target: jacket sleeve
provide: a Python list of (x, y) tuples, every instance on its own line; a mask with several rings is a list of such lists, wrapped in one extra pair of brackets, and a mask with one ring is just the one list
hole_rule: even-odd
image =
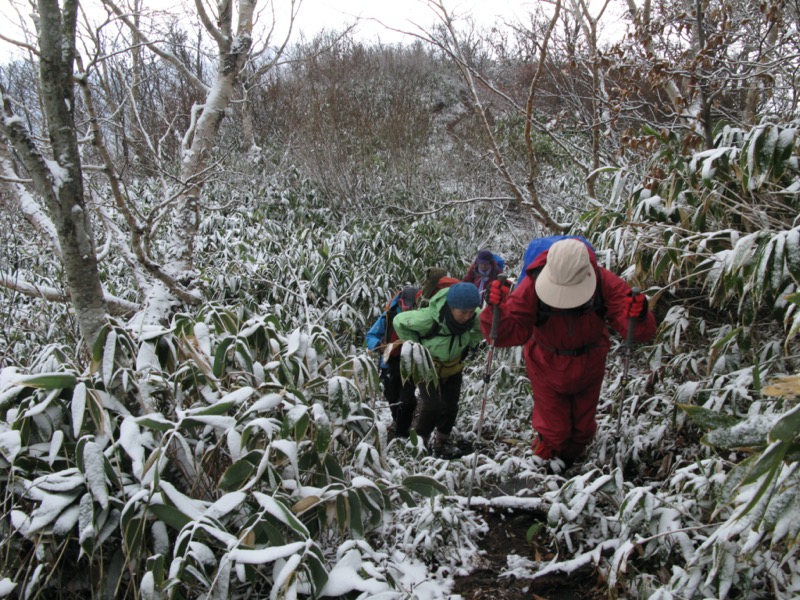
[[(623, 338), (627, 337), (629, 319), (627, 315), (627, 306), (625, 299), (631, 291), (630, 286), (621, 278), (612, 272), (600, 267), (600, 273), (602, 280), (602, 286), (603, 300), (607, 309), (605, 318), (608, 324)], [(652, 313), (649, 309), (643, 319), (634, 319), (634, 342), (650, 342), (655, 335), (657, 327), (655, 319)]]
[(475, 278), (475, 268), (476, 264), (474, 261), (470, 266), (466, 274), (462, 279), (463, 282), (473, 283)]
[(428, 308), (402, 312), (395, 316), (393, 322), (393, 328), (399, 339), (420, 342), (420, 337), (431, 331), (435, 323), (435, 319)]
[(376, 350), (379, 346), (385, 342), (386, 324), (386, 312), (381, 314), (381, 315), (366, 334), (366, 342), (368, 350)]
[[(522, 345), (528, 342), (532, 335), (537, 316), (538, 301), (532, 279), (528, 277), (506, 297), (500, 305), (498, 329), (498, 337), (494, 344), (498, 347), (508, 347)], [(482, 332), (486, 340), (490, 342), (490, 335), (495, 307), (487, 306), (482, 312), (480, 317)]]

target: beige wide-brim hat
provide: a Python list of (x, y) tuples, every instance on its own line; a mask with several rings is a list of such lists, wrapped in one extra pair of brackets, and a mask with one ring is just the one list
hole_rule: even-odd
[(555, 308), (566, 309), (578, 307), (588, 302), (595, 292), (596, 284), (596, 276), (595, 271), (590, 261), (589, 250), (585, 244), (579, 240), (573, 239), (566, 239), (554, 243), (549, 250), (546, 264), (536, 279), (535, 286), (538, 297), (547, 304)]

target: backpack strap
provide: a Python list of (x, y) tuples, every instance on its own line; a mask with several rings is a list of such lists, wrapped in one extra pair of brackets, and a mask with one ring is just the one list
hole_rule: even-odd
[[(471, 346), (467, 346), (458, 357), (446, 363), (436, 362), (448, 367), (452, 367), (465, 361), (468, 357), (472, 350)], [(440, 322), (436, 320), (430, 330), (425, 334), (419, 337), (420, 342), (437, 336), (441, 330)], [(450, 337), (450, 348), (455, 343), (456, 334), (449, 332), (443, 335)]]
[(438, 320), (435, 320), (432, 327), (428, 332), (424, 334), (419, 336), (419, 341), (430, 339), (436, 337), (441, 329), (441, 326)]
[(389, 344), (391, 334), (394, 330), (393, 323), (394, 318), (398, 312), (397, 304), (393, 304), (386, 312), (385, 342)]
[(595, 268), (596, 278), (597, 280), (595, 294), (593, 298), (594, 302), (594, 309), (600, 318), (604, 320), (608, 311), (608, 308), (604, 300), (602, 282), (602, 276), (599, 268)]
[(441, 321), (440, 321), (442, 313), (445, 309), (444, 305), (438, 319), (435, 320), (430, 330), (426, 333), (420, 336), (419, 337), (419, 342), (439, 336), (450, 338), (449, 346), (451, 350), (458, 337), (463, 334), (455, 333), (449, 329), (447, 329), (442, 333)]

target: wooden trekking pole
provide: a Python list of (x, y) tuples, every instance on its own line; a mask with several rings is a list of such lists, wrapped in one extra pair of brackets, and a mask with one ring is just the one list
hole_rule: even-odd
[[(635, 317), (629, 317), (623, 361), (623, 372), (621, 380), (621, 390), (614, 443), (614, 456), (617, 457), (617, 446), (621, 431), (622, 413), (623, 411), (629, 377), (629, 372), (630, 362), (634, 347)], [(642, 293), (639, 287), (633, 287), (631, 291), (632, 298)]]
[[(500, 311), (499, 305), (493, 306), (493, 316), (489, 339), (489, 348), (486, 367), (483, 378), (484, 386), (478, 425), (474, 457), (471, 473), (468, 485), (467, 507), (471, 505), (471, 500), (478, 459), (478, 445), (481, 441), (482, 431), (484, 421), (485, 409), (488, 393), (488, 388), (492, 370), (492, 366), (495, 344), (498, 334)], [(500, 273), (497, 278), (501, 283), (505, 283), (508, 274)]]

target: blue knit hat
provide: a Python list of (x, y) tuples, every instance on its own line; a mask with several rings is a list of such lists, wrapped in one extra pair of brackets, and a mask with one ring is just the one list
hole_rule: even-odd
[(465, 310), (472, 310), (477, 308), (481, 303), (480, 293), (474, 284), (465, 282), (461, 282), (454, 285), (449, 288), (446, 301), (450, 308)]
[(479, 251), (476, 258), (476, 262), (484, 264), (488, 264), (494, 262), (494, 257), (491, 251), (485, 249)]

